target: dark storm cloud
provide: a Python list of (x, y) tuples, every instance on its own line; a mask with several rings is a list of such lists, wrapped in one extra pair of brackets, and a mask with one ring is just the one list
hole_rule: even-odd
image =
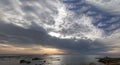
[(73, 52), (86, 53), (88, 54), (93, 53), (97, 53), (104, 52), (110, 49), (108, 48), (110, 47), (106, 47), (104, 44), (100, 44), (102, 43), (98, 41), (84, 40), (80, 39), (82, 40), (75, 41), (74, 39), (60, 39), (53, 37), (51, 37), (48, 35), (47, 34), (42, 28), (38, 30), (37, 31), (34, 27), (29, 29), (26, 29), (19, 27), (16, 26), (11, 24), (6, 24), (1, 22), (0, 25), (0, 40), (1, 42), (6, 41), (8, 42), (5, 44), (11, 44), (23, 46), (25, 45), (25, 46), (33, 44), (36, 44), (44, 46), (52, 47), (57, 48), (68, 51), (69, 52)]
[(77, 41), (75, 41), (71, 39), (72, 40), (68, 39), (70, 40), (64, 39), (65, 40), (61, 39), (59, 39), (53, 38), (48, 41), (49, 42), (48, 46), (49, 44), (57, 48), (64, 49), (62, 50), (67, 50), (69, 52), (73, 51), (74, 52), (82, 53), (85, 54), (83, 53), (88, 54), (95, 54), (102, 53), (106, 51), (110, 50), (110, 48), (104, 44), (102, 44), (102, 43), (98, 41), (86, 40), (82, 39)]
[(20, 42), (21, 44), (24, 43), (29, 43), (27, 42), (32, 43), (36, 41), (44, 39), (44, 37), (46, 34), (46, 33), (42, 28), (40, 29), (39, 27), (40, 31), (37, 31), (34, 27), (29, 29), (25, 29), (14, 25), (12, 24), (10, 24), (0, 23), (0, 38), (1, 40), (5, 40), (16, 43)]

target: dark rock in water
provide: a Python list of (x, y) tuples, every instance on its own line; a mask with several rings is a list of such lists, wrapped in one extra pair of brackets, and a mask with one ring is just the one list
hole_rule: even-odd
[(25, 63), (30, 64), (32, 62), (24, 60), (20, 60), (20, 63)]
[(32, 58), (32, 60), (44, 60), (41, 58), (39, 58), (35, 57), (37, 58)]
[(32, 62), (28, 61), (25, 63), (29, 64)]
[(44, 60), (43, 62), (45, 63), (47, 61)]
[(20, 60), (20, 63), (25, 63), (27, 61), (23, 60)]
[(100, 62), (104, 64), (115, 65), (120, 65), (120, 58), (115, 58), (105, 57), (103, 58), (99, 58), (98, 62)]

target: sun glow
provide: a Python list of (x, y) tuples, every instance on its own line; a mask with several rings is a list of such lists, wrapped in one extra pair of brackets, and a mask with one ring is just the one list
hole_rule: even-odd
[(65, 53), (61, 50), (56, 48), (52, 48), (44, 47), (38, 45), (34, 45), (31, 47), (17, 47), (12, 45), (4, 44), (0, 44), (0, 51), (1, 51), (11, 54), (11, 53), (14, 54), (12, 53), (19, 54), (63, 54)]
[(62, 50), (54, 48), (43, 48), (42, 51), (43, 54), (64, 54), (64, 52)]
[(120, 54), (120, 48), (115, 48), (111, 50), (106, 53), (115, 54)]

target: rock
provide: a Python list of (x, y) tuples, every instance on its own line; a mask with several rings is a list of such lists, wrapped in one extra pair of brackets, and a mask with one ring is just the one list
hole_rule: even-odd
[(43, 62), (45, 63), (47, 61), (44, 60)]
[(103, 58), (97, 58), (99, 59), (98, 62), (100, 62), (104, 64), (115, 65), (120, 65), (120, 58), (113, 58), (109, 57), (105, 57)]
[(35, 57), (37, 58), (32, 58), (32, 60), (41, 60), (43, 59), (39, 58)]
[(20, 63), (28, 63), (26, 64), (32, 63), (30, 61), (22, 60), (20, 60)]

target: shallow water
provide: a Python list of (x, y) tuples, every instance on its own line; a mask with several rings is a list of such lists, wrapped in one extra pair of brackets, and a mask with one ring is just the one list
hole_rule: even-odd
[[(95, 58), (100, 57), (102, 56), (97, 55), (10, 55), (4, 56), (6, 55), (2, 56), (4, 55), (0, 55), (0, 65), (89, 65), (89, 63), (95, 63), (97, 65), (104, 65), (100, 63), (96, 61), (98, 61), (99, 60)], [(32, 63), (27, 63), (29, 64), (25, 63), (20, 63), (20, 60), (26, 60), (31, 62)], [(42, 60), (32, 60), (32, 58), (42, 58)]]

